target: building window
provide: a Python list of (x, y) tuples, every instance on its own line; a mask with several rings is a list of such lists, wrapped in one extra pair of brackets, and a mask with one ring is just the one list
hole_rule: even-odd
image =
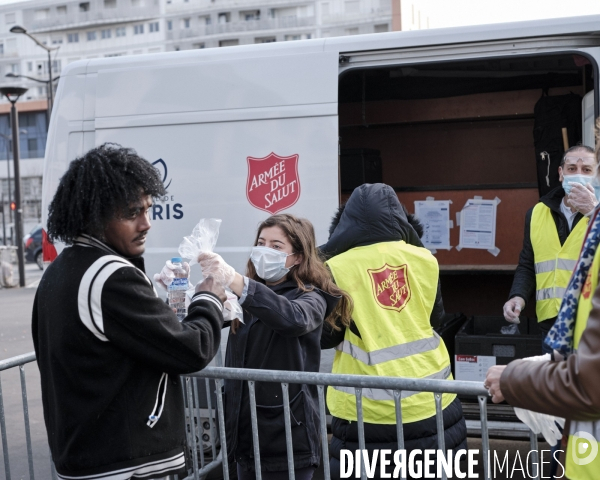
[(198, 16), (199, 23), (202, 25), (209, 25), (213, 22), (212, 21), (210, 16), (200, 16), (199, 18)]
[(243, 21), (250, 21), (259, 20), (260, 18), (260, 11), (258, 10), (254, 10), (250, 11), (244, 11), (240, 12), (240, 19)]
[(263, 37), (261, 38), (255, 38), (255, 43), (258, 44), (268, 43), (272, 43), (276, 42), (276, 38), (274, 37)]
[(286, 40), (284, 41), (290, 41), (301, 40), (301, 35), (285, 35), (284, 39)]
[(58, 45), (63, 44), (63, 38), (61, 37), (52, 37), (52, 44), (54, 45)]
[(104, 7), (105, 9), (109, 9), (116, 8), (117, 6), (116, 0), (104, 0)]
[(131, 0), (131, 3), (133, 7), (140, 7), (144, 6), (144, 0)]
[(348, 35), (358, 35), (359, 33), (359, 29), (357, 28), (349, 28), (345, 30), (345, 34)]
[(102, 30), (101, 31), (101, 38), (103, 39), (107, 39), (111, 38), (111, 29), (104, 29)]
[(84, 2), (79, 4), (79, 11), (82, 12), (88, 12), (90, 9), (90, 3), (88, 2)]
[(27, 70), (28, 72), (32, 72), (33, 70), (33, 62), (27, 62)]
[(122, 37), (126, 36), (126, 27), (118, 27), (115, 29), (116, 37)]
[(96, 31), (88, 31), (87, 34), (87, 40), (90, 41), (95, 41), (96, 39)]
[(63, 5), (64, 6), (58, 6), (56, 7), (56, 11), (58, 15), (66, 15), (67, 13), (67, 6)]
[(8, 24), (13, 24), (16, 22), (16, 18), (15, 13), (9, 13), (5, 14), (5, 23)]
[(229, 40), (223, 40), (219, 41), (219, 47), (222, 47), (235, 46), (239, 45), (239, 40), (237, 39), (231, 39)]
[(4, 44), (2, 43), (0, 43), (0, 55), (3, 55), (4, 53)]
[(354, 14), (359, 13), (360, 9), (360, 2), (357, 0), (346, 0), (345, 3), (345, 13), (352, 14)]
[(10, 67), (11, 72), (14, 74), (19, 74), (19, 64), (11, 64)]
[(190, 28), (190, 18), (184, 18), (186, 19), (182, 19), (182, 27), (186, 29)]
[(205, 44), (203, 43), (196, 43), (191, 46), (195, 49), (203, 49), (205, 48)]
[(144, 25), (142, 24), (138, 24), (140, 25), (134, 25), (134, 35), (139, 35), (144, 33)]
[(388, 32), (389, 30), (389, 28), (387, 24), (384, 24), (380, 25), (375, 25), (374, 27), (374, 31), (375, 33), (379, 33)]
[(49, 14), (49, 9), (37, 9), (39, 10), (35, 10), (34, 15), (35, 20), (43, 20), (48, 18)]
[(322, 3), (321, 6), (322, 15), (325, 16), (329, 16), (330, 14), (330, 5), (327, 1), (327, 3)]
[(230, 21), (230, 13), (226, 12), (228, 13), (219, 13), (218, 16), (218, 23), (221, 24), (229, 23)]
[(28, 150), (31, 156), (32, 153), (37, 153), (38, 147), (38, 145), (37, 138), (28, 138), (27, 141)]
[(169, 31), (173, 29), (173, 22), (170, 20), (168, 20), (167, 23), (167, 30), (169, 30)]
[(150, 23), (149, 24), (149, 32), (151, 33), (160, 31), (159, 30), (159, 22), (152, 22)]
[(67, 34), (67, 39), (68, 43), (75, 43), (79, 42), (79, 37), (78, 33), (71, 33)]

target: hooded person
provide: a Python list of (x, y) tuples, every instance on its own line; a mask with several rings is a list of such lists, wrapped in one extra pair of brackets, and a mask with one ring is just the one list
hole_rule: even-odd
[[(414, 216), (409, 215), (392, 188), (384, 184), (364, 184), (354, 190), (347, 203), (338, 210), (330, 229), (330, 239), (320, 249), (337, 284), (352, 297), (354, 305), (352, 320), (348, 328), (341, 326), (324, 326), (321, 338), (321, 349), (336, 348), (332, 373), (438, 379), (452, 379), (449, 355), (442, 339), (434, 332), (433, 327), (441, 322), (444, 312), (439, 283), (439, 269), (436, 259), (422, 244), (418, 232), (422, 233), (422, 226)], [(330, 464), (332, 478), (340, 478), (340, 459), (342, 450), (356, 451), (359, 447), (356, 402), (353, 388), (330, 386), (327, 395), (327, 405), (332, 415), (332, 438), (330, 446)], [(438, 449), (434, 398), (430, 392), (403, 392), (401, 403), (406, 459), (411, 450)], [(366, 450), (397, 450), (395, 402), (392, 391), (364, 389), (362, 402)], [(466, 426), (460, 402), (455, 394), (442, 394), (445, 448), (457, 451), (466, 448)], [(388, 468), (388, 473), (392, 473), (393, 465)], [(374, 471), (380, 473), (379, 466)]]

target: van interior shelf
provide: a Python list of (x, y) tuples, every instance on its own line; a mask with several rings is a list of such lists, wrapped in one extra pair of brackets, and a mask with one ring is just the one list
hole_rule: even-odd
[(454, 124), (461, 123), (498, 122), (504, 121), (527, 120), (531, 120), (535, 117), (531, 114), (514, 114), (507, 116), (483, 116), (459, 118), (442, 118), (434, 120), (411, 121), (372, 123), (366, 121), (361, 123), (356, 123), (340, 125), (340, 129), (353, 128), (375, 128), (398, 127), (406, 127), (426, 125), (445, 124), (450, 123)]
[(532, 183), (517, 183), (495, 184), (469, 184), (457, 185), (411, 186), (393, 187), (396, 192), (412, 192), (453, 191), (457, 190), (461, 191), (468, 190), (485, 190), (508, 189), (526, 189), (537, 188), (539, 184), (531, 182)]
[(468, 264), (462, 265), (439, 265), (440, 270), (440, 274), (452, 275), (453, 274), (466, 274), (470, 273), (477, 274), (507, 274), (511, 275), (515, 272), (517, 265), (512, 264), (510, 265), (482, 265)]

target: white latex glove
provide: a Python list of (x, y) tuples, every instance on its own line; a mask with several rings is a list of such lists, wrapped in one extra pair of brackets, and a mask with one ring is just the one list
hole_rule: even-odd
[[(166, 291), (168, 290), (168, 287), (172, 282), (175, 277), (174, 270), (175, 268), (171, 261), (167, 261), (160, 273), (154, 274), (153, 279), (160, 287)], [(182, 266), (187, 273), (188, 279), (189, 281), (190, 273), (190, 268), (188, 262), (183, 262)]]
[[(562, 437), (562, 433), (558, 427), (564, 428), (565, 419), (516, 407), (514, 407), (515, 413), (520, 420), (524, 423), (536, 434), (542, 434), (544, 438), (551, 446), (555, 446)], [(542, 355), (524, 358), (523, 360), (532, 361), (551, 361), (550, 353)]]
[(562, 437), (562, 433), (559, 426), (564, 429), (565, 419), (524, 409), (514, 407), (515, 415), (524, 423), (536, 434), (542, 434), (544, 438), (551, 446), (555, 446)]
[(226, 263), (220, 255), (213, 252), (201, 252), (198, 257), (198, 263), (199, 263), (204, 277), (211, 276), (224, 287), (228, 287), (233, 281), (235, 277), (235, 269)]
[(567, 205), (584, 215), (589, 214), (598, 204), (593, 187), (589, 183), (584, 186), (576, 182), (570, 182), (571, 186), (571, 192), (566, 198)]
[(520, 324), (519, 316), (521, 312), (525, 305), (525, 300), (519, 296), (515, 296), (510, 299), (504, 304), (503, 311), (504, 316), (505, 320), (511, 323)]

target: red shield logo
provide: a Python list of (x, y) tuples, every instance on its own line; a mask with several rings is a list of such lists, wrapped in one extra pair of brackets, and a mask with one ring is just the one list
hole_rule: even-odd
[(298, 173), (298, 155), (282, 157), (272, 153), (263, 158), (247, 157), (248, 171), (246, 195), (250, 204), (259, 209), (272, 214), (280, 212), (294, 205), (300, 197), (300, 183)]
[(384, 309), (400, 311), (404, 308), (411, 298), (411, 291), (408, 276), (408, 270), (406, 264), (399, 266), (390, 266), (386, 264), (382, 267), (375, 270), (368, 270), (372, 283), (373, 293), (378, 304)]

